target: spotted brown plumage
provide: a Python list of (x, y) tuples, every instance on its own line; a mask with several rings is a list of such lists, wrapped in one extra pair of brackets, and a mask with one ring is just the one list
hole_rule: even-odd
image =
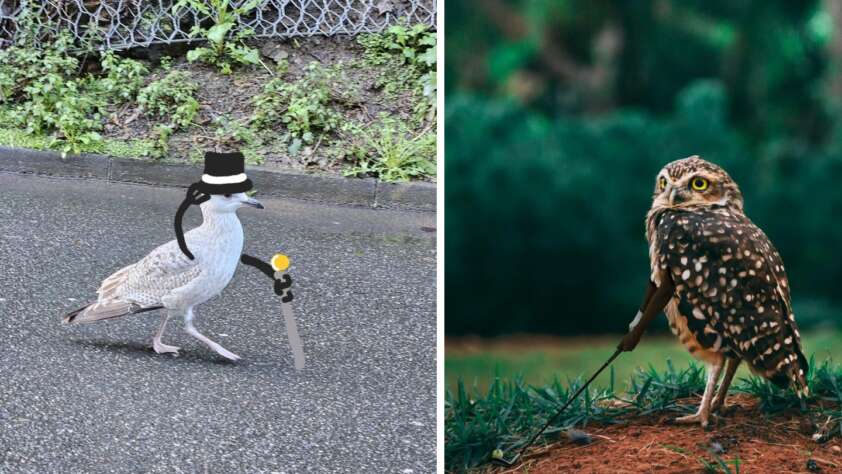
[[(753, 372), (782, 387), (793, 386), (802, 400), (807, 394), (806, 375), (808, 364), (801, 350), (798, 330), (791, 307), (789, 284), (781, 257), (768, 238), (744, 213), (742, 195), (736, 183), (718, 166), (695, 156), (667, 164), (656, 179), (653, 203), (646, 220), (653, 283), (660, 286), (666, 277), (674, 287), (673, 297), (666, 305), (666, 313), (672, 330), (692, 355), (708, 364), (708, 380), (699, 413), (678, 419), (683, 422), (699, 422), (706, 427), (710, 412), (722, 406), (732, 377), (740, 361), (745, 361)], [(714, 400), (713, 393), (721, 371), (727, 364), (726, 375)]]

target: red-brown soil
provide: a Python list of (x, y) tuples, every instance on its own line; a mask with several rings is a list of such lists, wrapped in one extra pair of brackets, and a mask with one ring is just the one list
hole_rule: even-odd
[[(548, 446), (537, 448), (528, 453), (521, 464), (513, 469), (493, 468), (492, 472), (568, 473), (700, 473), (717, 471), (706, 471), (700, 459), (716, 464), (713, 451), (718, 450), (720, 459), (727, 461), (740, 460), (739, 472), (733, 464), (728, 464), (729, 472), (752, 473), (798, 473), (809, 472), (842, 473), (842, 440), (834, 437), (822, 445), (813, 441), (809, 432), (803, 428), (802, 416), (797, 410), (773, 415), (764, 414), (757, 405), (756, 399), (746, 395), (730, 395), (724, 417), (719, 418), (716, 426), (707, 431), (696, 425), (676, 425), (671, 422), (675, 415), (661, 414), (656, 416), (627, 418), (627, 425), (589, 426), (583, 430), (591, 436), (591, 444), (579, 445), (566, 439)], [(698, 403), (697, 399), (687, 403)]]

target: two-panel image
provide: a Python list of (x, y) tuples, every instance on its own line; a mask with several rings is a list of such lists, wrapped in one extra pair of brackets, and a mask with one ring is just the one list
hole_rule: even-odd
[(831, 0), (785, 1), (270, 0), (0, 0), (0, 456), (0, 473), (842, 473), (842, 209), (842, 3)]

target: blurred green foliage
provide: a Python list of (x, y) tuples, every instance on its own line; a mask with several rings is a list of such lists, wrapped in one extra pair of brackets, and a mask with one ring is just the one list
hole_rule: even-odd
[[(619, 336), (601, 336), (536, 338), (532, 336), (508, 337), (501, 340), (489, 339), (446, 342), (445, 373), (445, 386), (455, 390), (458, 380), (463, 380), (466, 385), (485, 391), (496, 378), (506, 380), (523, 379), (526, 383), (540, 385), (551, 383), (555, 377), (562, 380), (587, 379), (614, 353)], [(647, 335), (633, 352), (625, 353), (610, 365), (618, 381), (627, 380), (637, 370), (651, 366), (660, 371), (666, 370), (669, 360), (679, 369), (698, 362), (672, 335), (651, 336)], [(842, 332), (835, 330), (802, 331), (802, 347), (805, 354), (812, 354), (819, 360), (831, 359), (835, 361), (842, 360)], [(595, 379), (595, 386), (609, 386), (609, 372), (605, 371)], [(738, 369), (737, 378), (749, 377), (752, 373), (744, 363)], [(617, 383), (618, 390), (626, 390), (627, 386)]]
[(835, 217), (842, 213), (842, 142), (838, 112), (842, 91), (837, 66), (842, 63), (842, 32), (833, 27), (842, 23), (842, 12), (826, 11), (820, 2), (584, 1), (457, 2), (447, 8), (446, 97), (446, 331), (449, 335), (536, 332), (567, 334), (621, 332), (633, 316), (645, 288), (649, 264), (643, 223), (658, 170), (669, 161), (695, 154), (722, 165), (743, 188), (747, 213), (770, 237), (784, 258), (792, 285), (796, 316), (803, 327), (842, 320), (840, 285), (842, 281), (842, 226)]

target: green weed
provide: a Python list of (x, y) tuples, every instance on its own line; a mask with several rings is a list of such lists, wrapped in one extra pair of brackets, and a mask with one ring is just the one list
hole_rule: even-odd
[(111, 51), (107, 51), (102, 54), (101, 63), (105, 77), (97, 78), (91, 78), (91, 85), (104, 93), (110, 98), (120, 102), (133, 101), (136, 97), (138, 92), (143, 85), (145, 77), (149, 74), (149, 70), (141, 63), (131, 59), (119, 57)]
[(106, 102), (89, 88), (91, 81), (76, 77), (78, 60), (66, 53), (70, 42), (65, 33), (51, 43), (45, 44), (41, 50), (15, 45), (0, 51), (0, 104), (3, 108), (3, 116), (11, 124), (22, 127), (29, 133), (42, 134), (52, 134), (50, 147), (61, 150), (63, 157), (69, 152), (77, 153), (82, 149), (96, 149), (101, 142), (101, 119)]
[(305, 76), (296, 82), (291, 82), (279, 77), (268, 82), (264, 87), (262, 93), (256, 96), (253, 102), (255, 110), (251, 123), (258, 129), (266, 129), (281, 125), (287, 129), (292, 137), (298, 138), (307, 144), (314, 143), (321, 135), (336, 130), (342, 122), (342, 115), (334, 108), (334, 103), (354, 100), (351, 96), (335, 95), (332, 86), (336, 72), (336, 68), (325, 68), (314, 62), (308, 66)]
[(189, 73), (182, 71), (171, 71), (162, 78), (154, 81), (142, 88), (138, 94), (137, 101), (143, 112), (150, 116), (160, 118), (169, 118), (168, 123), (182, 127), (186, 127), (190, 125), (200, 105), (194, 96), (199, 87), (190, 79)]
[(53, 40), (34, 48), (25, 40), (0, 51), (0, 108), (4, 122), (24, 128), (29, 134), (50, 135), (49, 147), (60, 150), (65, 157), (67, 153), (79, 153), (83, 151), (100, 151), (105, 144), (99, 132), (102, 128), (102, 119), (107, 112), (108, 106), (133, 100), (148, 71), (142, 64), (134, 60), (121, 58), (110, 52), (101, 53), (102, 76), (91, 74), (79, 74), (80, 65), (78, 59), (69, 53), (72, 42), (67, 32), (60, 32)]
[(363, 127), (352, 125), (346, 127), (346, 132), (357, 139), (350, 148), (350, 153), (345, 158), (353, 161), (353, 165), (342, 172), (344, 175), (361, 177), (374, 176), (385, 182), (398, 182), (435, 176), (436, 172), (436, 138), (434, 132), (426, 130), (415, 135), (404, 122), (385, 116), (381, 116), (379, 122)]
[(239, 120), (223, 115), (213, 119), (214, 132), (212, 137), (214, 149), (231, 148), (238, 148), (244, 155), (248, 164), (259, 164), (263, 162), (263, 157), (255, 151), (263, 142), (258, 132), (248, 124), (248, 120)]
[[(812, 402), (809, 407), (819, 425), (818, 430), (814, 435), (814, 440), (823, 441), (833, 436), (842, 435), (842, 373), (839, 367), (828, 360), (824, 360), (820, 365), (815, 362), (815, 358), (811, 356), (809, 362), (810, 369), (807, 375), (807, 381), (810, 393), (808, 402)], [(781, 389), (767, 382), (761, 378), (753, 375), (746, 378), (741, 378), (735, 390), (757, 397), (763, 410), (769, 413), (775, 413), (800, 407), (800, 401), (792, 389)]]
[(231, 30), (235, 27), (241, 16), (249, 14), (260, 5), (261, 0), (249, 0), (237, 6), (237, 2), (233, 2), (229, 0), (211, 0), (207, 3), (203, 0), (179, 0), (172, 8), (174, 15), (188, 6), (205, 15), (213, 15), (213, 26), (205, 27), (200, 24), (194, 25), (190, 32), (190, 37), (199, 37), (207, 40), (210, 46), (196, 48), (189, 51), (186, 57), (189, 62), (199, 61), (217, 67), (222, 74), (231, 74), (233, 64), (249, 65), (262, 64), (257, 50), (246, 45), (243, 41), (254, 33), (250, 29), (242, 30), (232, 34)]
[(382, 71), (376, 83), (389, 95), (404, 90), (412, 90), (416, 97), (415, 112), (417, 118), (432, 120), (435, 115), (437, 89), (436, 78), (437, 59), (436, 54), (436, 33), (423, 24), (410, 25), (401, 24), (391, 26), (381, 33), (362, 35), (356, 41), (365, 48), (364, 61), (368, 66), (376, 67)]
[(190, 126), (199, 108), (199, 104), (195, 96), (198, 86), (190, 78), (189, 73), (182, 71), (174, 70), (167, 73), (163, 78), (153, 81), (141, 89), (137, 96), (137, 102), (142, 112), (151, 117), (165, 120), (160, 123), (156, 123), (152, 128), (153, 147), (149, 152), (149, 156), (160, 158), (165, 157), (169, 149), (169, 138), (178, 128), (185, 128)]

